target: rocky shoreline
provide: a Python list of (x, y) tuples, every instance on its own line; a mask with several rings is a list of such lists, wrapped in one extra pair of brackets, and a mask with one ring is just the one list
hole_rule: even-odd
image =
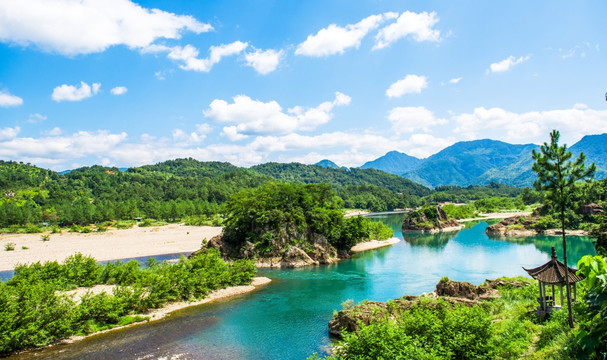
[(403, 221), (402, 230), (403, 233), (427, 233), (431, 234), (441, 232), (453, 232), (461, 230), (466, 226), (453, 219), (449, 219), (444, 210), (439, 206), (438, 206), (419, 209), (409, 214)]
[[(553, 236), (562, 234), (561, 229), (538, 229), (536, 225), (540, 219), (539, 217), (525, 216), (514, 216), (505, 219), (495, 224), (488, 226), (486, 230), (486, 235), (497, 237), (523, 237), (539, 235), (548, 235)], [(565, 235), (587, 236), (588, 232), (581, 230), (565, 230)]]
[(487, 279), (484, 285), (480, 285), (476, 286), (468, 282), (461, 282), (445, 279), (438, 282), (434, 292), (418, 296), (408, 295), (387, 302), (364, 301), (355, 306), (341, 310), (328, 322), (328, 330), (330, 334), (337, 337), (341, 337), (342, 331), (355, 332), (359, 330), (361, 325), (365, 325), (388, 318), (393, 319), (405, 310), (410, 308), (424, 298), (440, 298), (453, 305), (460, 304), (467, 306), (480, 306), (483, 302), (499, 296), (497, 290), (498, 286), (510, 286), (517, 287), (524, 286), (525, 283), (518, 281), (509, 281), (501, 279), (493, 280)]

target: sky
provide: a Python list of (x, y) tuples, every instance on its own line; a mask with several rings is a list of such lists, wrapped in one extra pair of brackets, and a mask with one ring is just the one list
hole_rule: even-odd
[(487, 138), (517, 144), (544, 143), (552, 129), (560, 130), (562, 142), (572, 145), (586, 135), (607, 133), (607, 44), (605, 40), (607, 5), (606, 1), (508, 1), (296, 0), (148, 1), (112, 0), (0, 0), (0, 159), (21, 161), (57, 171), (92, 165), (130, 167), (188, 156), (203, 161), (226, 161), (243, 167), (271, 161), (313, 163), (327, 158), (342, 166), (355, 167), (395, 150), (423, 159), (456, 142)]

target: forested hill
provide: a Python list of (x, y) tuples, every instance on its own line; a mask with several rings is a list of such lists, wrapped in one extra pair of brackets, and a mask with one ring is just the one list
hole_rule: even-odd
[(224, 212), (224, 206), (233, 194), (247, 188), (254, 188), (272, 181), (314, 183), (329, 183), (335, 188), (347, 207), (352, 207), (380, 211), (419, 205), (422, 196), (429, 194), (431, 190), (400, 177), (373, 169), (361, 170), (328, 169), (313, 165), (291, 164), (268, 164), (250, 169), (239, 168), (228, 163), (202, 162), (192, 159), (178, 159), (163, 162), (158, 164), (132, 168), (126, 170), (97, 166), (79, 168), (63, 174), (20, 163), (0, 161), (0, 227), (45, 223), (62, 225), (95, 223), (118, 219), (132, 219), (138, 217), (174, 221), (183, 220), (189, 217), (208, 218)]
[(142, 173), (149, 172), (158, 172), (171, 174), (186, 177), (207, 177), (212, 178), (224, 174), (238, 170), (238, 167), (227, 162), (203, 162), (190, 158), (186, 158), (182, 159), (178, 159), (165, 161), (154, 165), (146, 165), (139, 167), (129, 169), (128, 172), (138, 172)]
[(392, 191), (396, 193), (401, 193), (419, 196), (423, 196), (428, 195), (431, 191), (427, 188), (402, 177), (374, 169), (364, 169), (352, 168), (348, 170), (340, 168), (336, 169), (332, 168), (327, 168), (315, 165), (307, 165), (299, 163), (279, 163), (272, 162), (251, 167), (250, 169), (262, 174), (268, 175), (280, 181), (289, 182), (317, 183), (324, 182), (335, 186), (358, 185), (375, 185)]

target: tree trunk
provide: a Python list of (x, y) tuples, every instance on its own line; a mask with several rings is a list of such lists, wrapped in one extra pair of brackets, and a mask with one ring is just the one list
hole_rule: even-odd
[(568, 320), (570, 328), (574, 328), (573, 321), (572, 313), (571, 296), (571, 288), (569, 280), (569, 273), (567, 261), (566, 239), (565, 230), (565, 222), (564, 209), (561, 208), (561, 224), (562, 236), (563, 250), (563, 254), (565, 269), (565, 277), (567, 300), (568, 316)]

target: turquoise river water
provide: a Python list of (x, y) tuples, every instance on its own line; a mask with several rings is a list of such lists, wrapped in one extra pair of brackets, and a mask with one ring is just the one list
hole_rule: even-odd
[[(522, 267), (533, 267), (548, 261), (551, 246), (561, 247), (559, 237), (537, 236), (519, 239), (491, 239), (485, 234), (486, 222), (478, 222), (455, 234), (446, 234), (405, 236), (403, 241), (393, 246), (357, 254), (353, 258), (331, 265), (284, 270), (262, 270), (260, 275), (272, 278), (273, 282), (253, 292), (227, 300), (181, 310), (163, 320), (94, 336), (69, 345), (59, 345), (10, 357), (17, 359), (305, 359), (315, 352), (324, 355), (332, 343), (327, 330), (327, 323), (345, 300), (351, 299), (357, 302), (366, 299), (383, 301), (408, 294), (415, 295), (433, 291), (441, 277), (478, 284), (491, 277), (525, 275)], [(594, 253), (592, 242), (585, 237), (568, 237), (568, 256), (573, 266), (582, 255)], [(402, 215), (390, 215), (376, 218), (394, 227), (396, 237), (401, 237)]]

